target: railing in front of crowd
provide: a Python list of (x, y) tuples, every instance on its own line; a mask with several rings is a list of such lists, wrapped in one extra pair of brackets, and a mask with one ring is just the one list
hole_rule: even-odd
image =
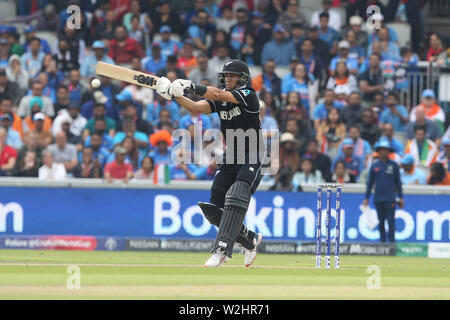
[(426, 61), (421, 61), (414, 67), (401, 66), (396, 69), (395, 76), (395, 90), (399, 97), (400, 103), (405, 106), (410, 110), (415, 106), (421, 103), (422, 93), (425, 89), (433, 89), (435, 93), (437, 102), (445, 111), (450, 111), (450, 90), (447, 89), (450, 87), (450, 67), (442, 66), (438, 66), (435, 62), (431, 63)]

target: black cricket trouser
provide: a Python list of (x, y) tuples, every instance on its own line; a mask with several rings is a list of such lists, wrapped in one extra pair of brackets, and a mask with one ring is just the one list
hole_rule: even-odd
[(386, 239), (385, 224), (385, 220), (387, 219), (389, 228), (388, 232), (390, 233), (388, 235), (390, 243), (395, 241), (395, 218), (396, 202), (376, 202), (375, 205), (379, 221), (380, 241), (385, 243)]
[(261, 171), (261, 164), (247, 165), (249, 164), (221, 164), (218, 169), (211, 188), (211, 197), (210, 202), (220, 208), (224, 208), (225, 196), (229, 188), (237, 181), (243, 181), (248, 183), (251, 190), (251, 195), (255, 192), (262, 178)]

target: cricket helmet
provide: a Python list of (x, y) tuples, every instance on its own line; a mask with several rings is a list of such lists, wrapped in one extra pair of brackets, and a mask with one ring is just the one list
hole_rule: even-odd
[(237, 83), (237, 87), (241, 87), (247, 85), (250, 79), (250, 74), (248, 66), (242, 61), (237, 59), (233, 59), (225, 63), (223, 67), (221, 72), (219, 72), (219, 81), (221, 85), (221, 86), (225, 87), (225, 74), (235, 74), (239, 76), (240, 77)]

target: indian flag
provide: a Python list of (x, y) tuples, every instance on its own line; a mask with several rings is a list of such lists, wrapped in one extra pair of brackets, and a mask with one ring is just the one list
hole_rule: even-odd
[(164, 183), (165, 184), (169, 184), (170, 180), (170, 170), (168, 165), (166, 164), (158, 164), (155, 166), (153, 180), (154, 184), (160, 184)]

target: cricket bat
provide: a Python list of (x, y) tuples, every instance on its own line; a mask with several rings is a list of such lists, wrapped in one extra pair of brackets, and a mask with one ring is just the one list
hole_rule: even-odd
[(115, 65), (101, 62), (97, 62), (96, 73), (100, 75), (134, 84), (146, 87), (153, 89), (156, 89), (156, 84), (159, 78), (155, 76), (144, 73)]

